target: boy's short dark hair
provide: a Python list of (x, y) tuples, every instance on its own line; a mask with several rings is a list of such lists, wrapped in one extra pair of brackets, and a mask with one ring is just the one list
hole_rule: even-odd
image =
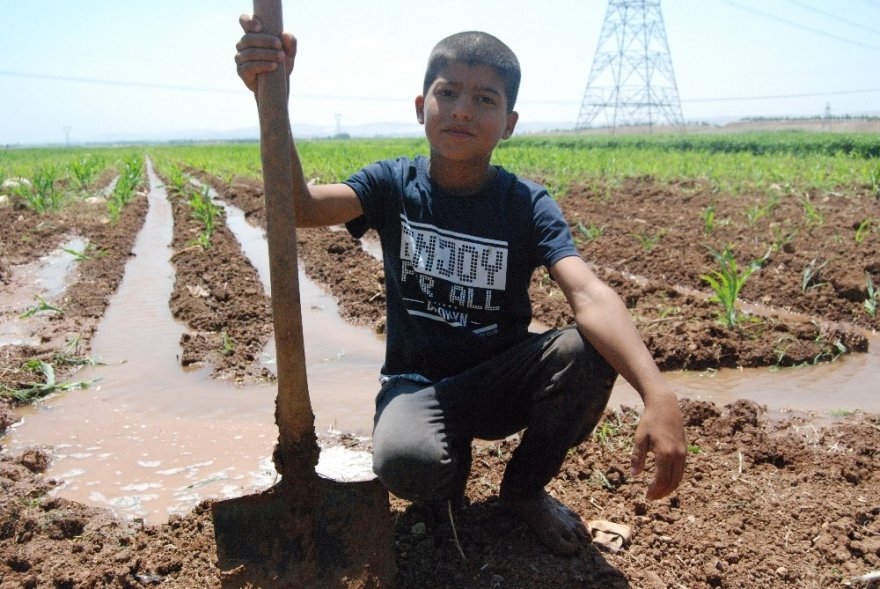
[(496, 70), (504, 82), (508, 110), (512, 111), (516, 102), (521, 76), (520, 66), (517, 57), (509, 47), (497, 38), (487, 33), (478, 31), (467, 31), (454, 34), (441, 40), (433, 49), (430, 55), (423, 85), (423, 95), (427, 95), (429, 88), (444, 67), (450, 62), (459, 62), (471, 66), (486, 65)]

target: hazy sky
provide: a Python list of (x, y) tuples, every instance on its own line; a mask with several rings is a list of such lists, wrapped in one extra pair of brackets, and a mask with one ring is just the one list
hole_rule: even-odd
[[(0, 0), (0, 144), (64, 142), (66, 126), (72, 142), (120, 136), (134, 139), (177, 130), (229, 130), (256, 126), (256, 104), (235, 75), (234, 46), (240, 35), (238, 14), (252, 11), (252, 2), (225, 0), (87, 0)], [(338, 113), (342, 126), (380, 122), (414, 123), (413, 98), (419, 93), (427, 55), (438, 39), (460, 30), (481, 29), (500, 37), (518, 54), (524, 72), (518, 108), (522, 120), (570, 127), (576, 122), (607, 7), (606, 0), (421, 0), (323, 0), (284, 2), (285, 28), (297, 34), (300, 50), (294, 75), (291, 109), (293, 122), (319, 124), (334, 130)], [(661, 7), (685, 120), (764, 115), (822, 115), (829, 104), (832, 114), (880, 112), (880, 0), (665, 0)]]

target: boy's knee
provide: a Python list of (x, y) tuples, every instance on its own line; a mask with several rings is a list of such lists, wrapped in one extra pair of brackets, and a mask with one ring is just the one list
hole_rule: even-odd
[(568, 328), (560, 331), (558, 335), (546, 352), (555, 366), (551, 382), (553, 388), (580, 389), (585, 386), (602, 389), (611, 387), (617, 375), (613, 368), (606, 361), (585, 339), (576, 328)]
[(396, 437), (374, 438), (373, 447), (373, 471), (388, 490), (397, 496), (410, 501), (435, 499), (440, 496), (449, 476), (448, 472), (451, 467), (449, 457), (443, 450), (439, 443), (423, 439), (417, 440)]

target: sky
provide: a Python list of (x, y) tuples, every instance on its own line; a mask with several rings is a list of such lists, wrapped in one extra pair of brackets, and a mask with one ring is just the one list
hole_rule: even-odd
[[(238, 15), (253, 10), (252, 2), (236, 0), (87, 0), (0, 0), (0, 145), (154, 139), (163, 135), (194, 136), (207, 132), (235, 134), (257, 127), (256, 103), (236, 75), (233, 57), (240, 34)], [(368, 123), (415, 124), (413, 100), (419, 92), (428, 54), (438, 39), (462, 30), (485, 30), (504, 40), (519, 57), (524, 76), (517, 105), (521, 127), (572, 128), (577, 120), (609, 2), (605, 0), (370, 0), (289, 1), (283, 2), (285, 28), (297, 36), (300, 46), (292, 81), (291, 118), (295, 126), (307, 124), (345, 132)], [(752, 116), (796, 116), (880, 113), (880, 0), (664, 0), (660, 5), (682, 111), (685, 121), (720, 121)]]

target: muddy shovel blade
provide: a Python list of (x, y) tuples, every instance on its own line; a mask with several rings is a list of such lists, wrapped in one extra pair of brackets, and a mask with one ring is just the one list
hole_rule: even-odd
[(219, 565), (223, 588), (254, 587), (273, 588), (277, 587), (361, 589), (387, 587), (394, 574), (393, 531), (390, 523), (388, 493), (378, 481), (338, 482), (314, 475), (313, 479), (281, 483), (259, 494), (216, 502), (212, 506)]

